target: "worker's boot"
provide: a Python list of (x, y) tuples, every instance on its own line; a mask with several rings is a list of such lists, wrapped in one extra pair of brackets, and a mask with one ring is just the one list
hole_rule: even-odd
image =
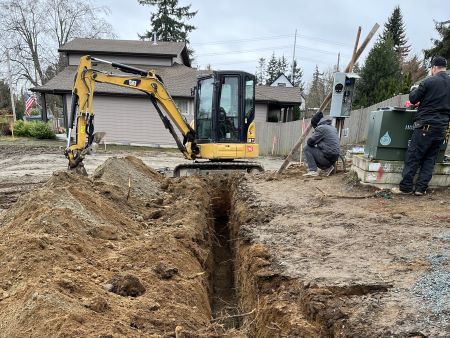
[(318, 171), (309, 171), (306, 173), (302, 175), (305, 177), (312, 177), (319, 176), (319, 175)]

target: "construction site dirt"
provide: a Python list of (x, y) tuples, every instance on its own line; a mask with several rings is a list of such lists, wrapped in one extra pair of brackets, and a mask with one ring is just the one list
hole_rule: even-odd
[(304, 169), (295, 164), (280, 175), (274, 174), (282, 159), (262, 159), (266, 172), (254, 175), (228, 174), (167, 178), (155, 169), (173, 166), (181, 161), (177, 153), (110, 149), (85, 160), (89, 177), (67, 172), (59, 144), (0, 143), (0, 337), (365, 337), (449, 337), (450, 330), (450, 188), (435, 190), (424, 196), (400, 196), (359, 185), (352, 174), (340, 171), (329, 177), (303, 178)]

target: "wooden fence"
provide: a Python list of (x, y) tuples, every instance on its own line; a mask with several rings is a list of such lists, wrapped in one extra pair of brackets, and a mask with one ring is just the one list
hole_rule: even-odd
[[(268, 155), (283, 156), (288, 154), (302, 134), (301, 130), (302, 121), (294, 121), (285, 123), (267, 122), (256, 122), (256, 140), (260, 147), (260, 155), (264, 156)], [(352, 111), (350, 118), (345, 120), (344, 128), (348, 128), (348, 133), (346, 137), (342, 137), (341, 144), (359, 144), (365, 142), (367, 135), (368, 119), (370, 112), (376, 110), (381, 107), (403, 107), (406, 100), (408, 100), (408, 95), (399, 95), (392, 98), (368, 107)], [(305, 128), (309, 124), (310, 118), (305, 121)]]
[[(277, 122), (256, 122), (256, 140), (260, 147), (260, 155), (266, 156), (267, 155), (282, 156), (288, 154), (294, 146), (296, 142), (302, 135), (302, 120), (283, 123)], [(304, 119), (304, 128), (306, 128), (309, 123), (310, 119)]]

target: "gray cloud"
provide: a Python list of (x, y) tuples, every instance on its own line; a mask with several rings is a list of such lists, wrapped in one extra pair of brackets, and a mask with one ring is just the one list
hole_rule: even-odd
[[(406, 34), (413, 53), (422, 56), (422, 50), (431, 46), (431, 37), (437, 37), (433, 20), (444, 21), (449, 19), (450, 5), (446, 0), (411, 1), (401, 0), (394, 2), (388, 0), (368, 1), (272, 1), (265, 0), (194, 1), (181, 0), (180, 4), (192, 4), (192, 9), (199, 11), (191, 22), (198, 28), (189, 36), (196, 55), (195, 64), (202, 68), (209, 64), (216, 69), (238, 69), (254, 72), (259, 57), (270, 58), (273, 52), (278, 56), (284, 55), (291, 62), (294, 42), (294, 31), (298, 30), (296, 56), (304, 72), (306, 82), (310, 79), (316, 63), (322, 71), (334, 65), (337, 58), (337, 52), (341, 52), (341, 65), (347, 63), (352, 52), (358, 25), (362, 26), (362, 40), (377, 21), (381, 26), (378, 33), (382, 31), (385, 22), (397, 4), (401, 7), (406, 30)], [(150, 7), (139, 5), (135, 0), (99, 0), (95, 2), (108, 6), (111, 10), (111, 15), (108, 19), (113, 25), (119, 38), (124, 39), (136, 39), (138, 33), (142, 33), (149, 28)], [(374, 38), (362, 58), (363, 59), (376, 39)]]

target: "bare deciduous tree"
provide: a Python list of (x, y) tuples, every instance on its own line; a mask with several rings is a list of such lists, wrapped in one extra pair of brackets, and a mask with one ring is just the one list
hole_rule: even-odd
[(48, 79), (48, 74), (54, 74), (61, 66), (61, 61), (57, 53), (57, 49), (72, 39), (78, 37), (96, 38), (109, 37), (114, 37), (111, 25), (103, 18), (109, 11), (104, 7), (96, 7), (88, 0), (0, 0), (0, 10), (3, 14), (0, 18), (0, 49), (10, 48), (11, 54), (11, 59), (13, 63), (13, 68), (19, 79), (23, 79), (35, 86), (45, 83)]

